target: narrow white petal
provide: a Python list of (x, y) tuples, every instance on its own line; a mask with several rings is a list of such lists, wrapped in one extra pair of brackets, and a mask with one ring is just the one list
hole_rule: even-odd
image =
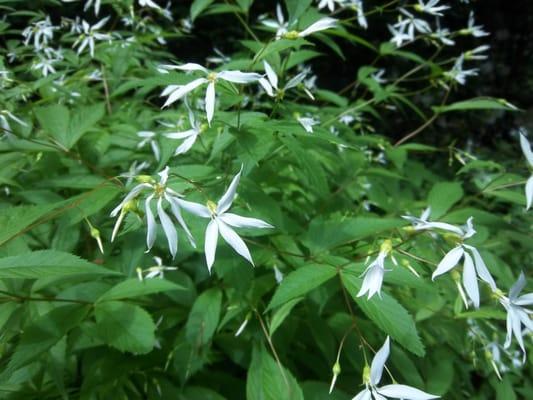
[(158, 198), (157, 207), (158, 215), (162, 225), (169, 246), (169, 250), (173, 258), (174, 258), (177, 252), (178, 243), (178, 239), (177, 232), (172, 222), (172, 221), (168, 215), (164, 210), (162, 204), (162, 198)]
[(111, 242), (113, 242), (117, 234), (123, 219), (125, 215), (125, 213), (120, 213), (119, 217), (117, 219), (113, 228), (111, 239)]
[(244, 84), (258, 81), (261, 77), (261, 75), (257, 73), (250, 73), (238, 71), (223, 71), (218, 73), (217, 77), (224, 80), (235, 83), (239, 83)]
[(192, 235), (182, 216), (180, 208), (176, 198), (172, 196), (169, 196), (165, 195), (165, 197), (169, 202), (171, 206), (172, 214), (173, 212), (174, 216), (182, 228), (183, 228), (192, 247), (196, 248), (196, 244)]
[(531, 207), (533, 203), (533, 175), (527, 180), (525, 188), (526, 202), (526, 208), (528, 211)]
[(521, 325), (521, 320), (519, 315), (511, 306), (510, 310), (512, 310), (513, 314), (513, 318), (511, 319), (513, 335), (514, 335), (523, 353), (525, 353), (525, 346), (523, 340)]
[(207, 82), (207, 79), (203, 78), (199, 78), (188, 83), (184, 85), (179, 86), (179, 88), (172, 92), (167, 99), (162, 108), (164, 108), (168, 106), (181, 98), (198, 87)]
[(122, 208), (126, 203), (134, 198), (145, 188), (150, 188), (150, 185), (146, 184), (143, 183), (136, 186), (131, 190), (119, 204), (117, 207), (114, 208), (110, 214), (111, 217), (115, 217)]
[(175, 91), (184, 85), (168, 85), (162, 92), (160, 96), (167, 96), (171, 93)]
[(528, 140), (523, 133), (520, 133), (520, 144), (524, 155), (529, 165), (533, 167), (533, 152), (531, 148), (530, 144)]
[(377, 385), (380, 381), (382, 376), (383, 370), (385, 363), (389, 356), (390, 352), (390, 340), (388, 336), (380, 349), (376, 353), (373, 359), (371, 364), (370, 377), (370, 381), (372, 385)]
[(194, 215), (196, 215), (205, 218), (210, 218), (211, 214), (208, 208), (207, 207), (200, 204), (184, 200), (179, 199), (175, 199), (175, 200), (180, 207), (184, 209), (188, 212)]
[(533, 305), (533, 293), (529, 293), (521, 296), (516, 300), (515, 299), (514, 304), (521, 306)]
[(458, 246), (453, 249), (447, 253), (438, 265), (436, 269), (432, 275), (432, 281), (438, 276), (443, 274), (455, 267), (463, 255), (464, 251), (462, 247)]
[(429, 400), (439, 398), (440, 396), (433, 395), (422, 391), (418, 389), (406, 385), (396, 384), (392, 384), (390, 385), (386, 385), (380, 388), (378, 388), (378, 392), (384, 396), (402, 399), (409, 400)]
[(239, 183), (243, 167), (241, 166), (240, 170), (237, 174), (232, 180), (227, 190), (224, 194), (220, 199), (217, 205), (217, 214), (221, 214), (228, 210), (231, 206), (235, 196), (237, 187)]
[(468, 296), (472, 301), (475, 307), (475, 308), (479, 308), (479, 290), (476, 273), (473, 260), (471, 256), (467, 253), (464, 253), (464, 258), (463, 281), (463, 285)]
[(511, 343), (512, 337), (512, 330), (514, 313), (510, 307), (506, 307), (507, 311), (506, 326), (506, 339), (504, 343), (504, 347), (505, 349), (509, 348)]
[(496, 284), (486, 265), (483, 260), (479, 252), (476, 248), (472, 246), (464, 245), (466, 247), (470, 250), (473, 256), (476, 270), (479, 277), (490, 286), (491, 290), (495, 291), (497, 288)]
[(267, 79), (263, 78), (259, 78), (259, 83), (263, 88), (268, 95), (272, 97), (274, 94), (271, 84), (269, 83)]
[(286, 85), (285, 84), (285, 89), (287, 90), (291, 88), (295, 87), (299, 84), (304, 80), (306, 76), (306, 72), (302, 72), (300, 73), (288, 81)]
[(196, 141), (198, 135), (194, 135), (189, 137), (180, 144), (181, 145), (176, 148), (174, 155), (178, 155), (183, 154), (189, 151), (192, 147)]
[(278, 79), (277, 75), (273, 69), (267, 61), (266, 60), (263, 62), (265, 71), (267, 75), (269, 81), (272, 86), (277, 89), (278, 87)]
[(370, 390), (366, 389), (362, 390), (364, 391), (359, 392), (356, 396), (351, 399), (353, 400), (371, 400), (371, 394)]
[(167, 66), (172, 68), (169, 69), (176, 69), (186, 71), (201, 71), (207, 74), (208, 70), (204, 67), (196, 63), (187, 63), (182, 65), (176, 66)]
[(219, 231), (224, 240), (240, 255), (243, 257), (253, 265), (254, 265), (251, 255), (246, 245), (242, 239), (238, 236), (236, 232), (223, 222), (224, 221), (217, 220)]
[(185, 131), (179, 132), (175, 132), (165, 133), (164, 136), (170, 139), (183, 139), (187, 138), (196, 134), (196, 130), (192, 129), (190, 129)]
[(160, 159), (160, 149), (158, 144), (155, 140), (151, 140), (150, 143), (152, 150), (153, 153), (156, 160), (157, 161), (161, 160)]
[(150, 203), (154, 196), (150, 195), (145, 202), (145, 211), (147, 223), (147, 239), (146, 237), (147, 243), (148, 251), (151, 249), (155, 241), (157, 229), (155, 219), (152, 211), (150, 207)]
[(205, 107), (208, 124), (210, 125), (214, 114), (215, 102), (215, 84), (214, 82), (210, 82), (207, 87), (205, 98)]
[(229, 213), (223, 213), (219, 218), (226, 223), (231, 226), (238, 228), (274, 228), (273, 226), (259, 219), (253, 218), (243, 217), (235, 214)]
[(209, 272), (210, 272), (215, 259), (216, 250), (218, 238), (218, 226), (215, 220), (211, 220), (208, 225), (206, 229), (205, 236), (205, 243), (204, 248), (206, 259), (207, 264)]
[(516, 282), (514, 283), (509, 292), (509, 299), (514, 302), (518, 297), (520, 293), (523, 289), (527, 283), (526, 280), (525, 276), (523, 272), (521, 272)]
[(335, 27), (337, 22), (337, 20), (333, 18), (326, 17), (319, 20), (311, 25), (303, 31), (299, 33), (299, 37), (304, 37), (316, 32), (329, 29)]

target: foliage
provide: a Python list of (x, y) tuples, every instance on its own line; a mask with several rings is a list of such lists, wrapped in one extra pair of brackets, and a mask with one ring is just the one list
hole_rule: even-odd
[[(3, 399), (79, 398), (83, 399), (142, 398), (286, 400), (303, 399), (349, 399), (361, 391), (419, 390), (449, 399), (533, 398), (531, 344), (532, 323), (527, 309), (533, 302), (527, 284), (533, 252), (531, 206), (533, 158), (525, 130), (495, 151), (461, 128), (462, 119), (474, 115), (481, 124), (505, 112), (521, 112), (507, 100), (478, 95), (465, 97), (463, 89), (488, 54), (482, 38), (488, 34), (475, 20), (468, 2), (337, 0), (306, 1), (200, 0), (164, 3), (148, 0), (45, 0), (38, 2), (0, 0), (2, 44), (0, 52), (0, 307), (0, 392)], [(341, 90), (327, 83), (349, 76), (349, 83)], [(385, 348), (388, 366), (381, 380), (374, 375), (383, 371)]]

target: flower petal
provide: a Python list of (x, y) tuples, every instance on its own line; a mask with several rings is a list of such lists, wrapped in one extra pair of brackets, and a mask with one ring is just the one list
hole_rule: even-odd
[(272, 86), (277, 89), (278, 87), (278, 79), (277, 75), (273, 69), (270, 65), (265, 59), (263, 63), (264, 64), (264, 68), (269, 81)]
[(215, 259), (217, 243), (218, 239), (218, 225), (215, 220), (211, 220), (207, 226), (205, 234), (205, 242), (204, 249), (209, 273), (211, 273), (211, 269)]
[(533, 167), (533, 152), (531, 148), (531, 146), (528, 140), (522, 132), (520, 134), (520, 144), (524, 155), (529, 165)]
[(523, 289), (527, 283), (526, 280), (525, 276), (523, 272), (521, 272), (518, 279), (517, 280), (513, 285), (509, 291), (509, 299), (513, 302), (517, 299), (520, 293)]
[(169, 196), (165, 194), (165, 198), (170, 202), (172, 212), (174, 216), (180, 225), (184, 230), (190, 243), (192, 247), (196, 248), (196, 244), (194, 238), (191, 233), (182, 216), (180, 208), (176, 198), (172, 196)]
[(185, 63), (187, 64), (179, 65), (165, 65), (165, 68), (170, 69), (176, 69), (184, 71), (201, 71), (207, 74), (208, 70), (204, 67), (196, 63)]
[(240, 171), (235, 176), (226, 191), (220, 199), (217, 205), (217, 212), (219, 215), (222, 214), (230, 208), (234, 199), (236, 192), (237, 187), (239, 183), (243, 167), (242, 165)]
[(196, 134), (196, 130), (192, 129), (190, 129), (185, 131), (179, 132), (175, 132), (165, 133), (164, 136), (170, 139), (183, 139), (187, 138)]
[(528, 211), (531, 207), (533, 203), (533, 174), (528, 180), (525, 187), (526, 203), (526, 208)]
[(157, 207), (158, 215), (160, 220), (168, 242), (170, 252), (173, 258), (174, 258), (177, 252), (178, 240), (177, 232), (169, 216), (164, 210), (162, 206), (162, 198), (158, 198)]
[(224, 80), (235, 83), (239, 83), (244, 84), (258, 81), (261, 77), (261, 75), (257, 73), (253, 73), (243, 72), (237, 70), (233, 71), (223, 71), (217, 74), (217, 77)]
[(390, 352), (390, 339), (388, 335), (386, 340), (380, 349), (376, 353), (373, 359), (371, 364), (370, 375), (370, 381), (372, 385), (376, 385), (380, 382), (382, 375), (383, 370), (385, 363), (389, 356)]
[(254, 218), (244, 217), (231, 213), (223, 213), (219, 218), (227, 224), (234, 227), (239, 228), (275, 228), (266, 222), (259, 219)]
[(468, 296), (472, 301), (475, 307), (475, 308), (479, 308), (479, 290), (476, 273), (473, 260), (471, 256), (467, 253), (464, 253), (463, 281), (463, 285)]
[(284, 88), (286, 90), (295, 87), (302, 82), (305, 78), (307, 73), (305, 72), (301, 72), (288, 81)]
[(207, 207), (200, 204), (176, 198), (174, 199), (180, 207), (184, 209), (188, 212), (194, 215), (196, 215), (205, 218), (210, 218), (211, 214), (208, 208)]
[(215, 105), (215, 84), (214, 82), (210, 82), (207, 87), (205, 98), (205, 107), (207, 119), (209, 126), (210, 126), (212, 118), (213, 118)]
[(154, 196), (155, 195), (151, 195), (146, 198), (145, 204), (145, 211), (147, 223), (147, 239), (146, 237), (148, 250), (149, 252), (152, 247), (156, 238), (157, 228), (154, 216), (152, 211), (150, 207), (150, 203)]
[(471, 252), (473, 256), (476, 270), (479, 277), (481, 279), (485, 282), (490, 286), (492, 291), (495, 291), (497, 288), (496, 284), (494, 280), (482, 258), (479, 252), (474, 246), (464, 245), (464, 247), (468, 248)]
[(311, 25), (303, 31), (299, 33), (299, 37), (304, 37), (316, 32), (329, 29), (335, 27), (337, 23), (337, 20), (333, 18), (327, 17), (326, 17), (317, 21)]
[(440, 396), (433, 395), (422, 391), (418, 389), (406, 385), (398, 384), (392, 384), (390, 385), (386, 385), (380, 388), (378, 388), (378, 392), (383, 395), (389, 397), (398, 398), (408, 400), (427, 400), (439, 398)]
[(176, 149), (174, 153), (175, 157), (177, 155), (183, 154), (189, 151), (192, 147), (196, 141), (198, 135), (194, 135), (189, 137), (180, 144)]
[(356, 396), (351, 399), (353, 400), (371, 400), (371, 393), (369, 389), (364, 389), (363, 391), (359, 392)]
[(253, 265), (254, 265), (251, 255), (246, 245), (242, 239), (237, 235), (238, 234), (221, 220), (217, 220), (219, 231), (221, 235), (224, 239), (237, 253), (243, 257)]
[(448, 252), (440, 262), (435, 270), (432, 275), (432, 281), (438, 276), (443, 274), (455, 267), (463, 255), (464, 251), (462, 247), (458, 246)]
[(163, 109), (176, 101), (180, 99), (188, 93), (195, 89), (201, 85), (207, 82), (207, 79), (203, 78), (199, 78), (181, 86), (171, 93), (162, 107)]

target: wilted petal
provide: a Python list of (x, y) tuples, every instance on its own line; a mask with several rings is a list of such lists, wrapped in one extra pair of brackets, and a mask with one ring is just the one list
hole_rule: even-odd
[(278, 79), (277, 75), (273, 69), (267, 61), (266, 60), (263, 62), (265, 71), (269, 81), (272, 86), (277, 89), (278, 87)]
[(184, 209), (188, 212), (195, 215), (205, 218), (210, 218), (211, 214), (208, 208), (207, 207), (200, 204), (188, 201), (175, 198), (174, 200), (175, 200), (180, 207)]
[(199, 78), (188, 83), (184, 85), (179, 86), (176, 90), (171, 93), (162, 107), (164, 108), (170, 105), (201, 85), (207, 82), (207, 79), (203, 78)]
[(527, 180), (525, 188), (526, 202), (526, 208), (528, 211), (531, 207), (533, 203), (533, 175)]
[(436, 269), (432, 275), (432, 281), (438, 276), (443, 274), (447, 272), (456, 266), (463, 255), (464, 251), (462, 247), (458, 246), (453, 249), (447, 253), (438, 265)]
[(231, 206), (235, 196), (237, 187), (239, 183), (243, 167), (241, 166), (240, 170), (235, 176), (229, 186), (227, 190), (220, 199), (217, 205), (217, 212), (219, 215), (223, 213), (228, 210)]
[(392, 384), (390, 385), (386, 385), (378, 389), (378, 392), (383, 395), (389, 397), (408, 400), (427, 400), (439, 398), (440, 396), (433, 395), (422, 391), (418, 389), (406, 385), (398, 384)]
[(214, 114), (215, 102), (215, 84), (214, 82), (210, 82), (207, 87), (205, 98), (205, 107), (208, 124), (210, 125), (212, 119)]
[(383, 370), (385, 363), (389, 356), (390, 352), (390, 340), (388, 336), (382, 346), (375, 355), (373, 359), (371, 364), (370, 377), (370, 381), (372, 385), (376, 385), (380, 382), (382, 375)]
[(205, 243), (204, 248), (206, 259), (207, 264), (209, 272), (210, 272), (215, 259), (216, 250), (218, 238), (218, 226), (216, 220), (211, 220), (208, 225), (206, 229), (205, 236)]
[(463, 285), (469, 298), (471, 299), (475, 307), (479, 309), (479, 288), (478, 286), (476, 272), (474, 267), (474, 263), (471, 256), (467, 253), (464, 253), (464, 258), (463, 281)]
[(254, 265), (251, 255), (246, 245), (242, 239), (237, 235), (237, 233), (222, 221), (219, 220), (217, 221), (220, 234), (224, 239), (237, 253), (243, 257), (253, 265)]
[(529, 165), (533, 167), (533, 152), (531, 148), (530, 144), (528, 140), (522, 132), (520, 134), (520, 144), (524, 155)]
[(257, 73), (250, 73), (238, 71), (223, 71), (219, 73), (218, 72), (217, 77), (221, 79), (235, 83), (239, 83), (244, 84), (258, 81), (261, 77), (261, 75)]
[(159, 198), (157, 204), (158, 215), (160, 220), (168, 242), (170, 252), (173, 258), (174, 258), (177, 252), (178, 240), (177, 232), (169, 216), (164, 210), (162, 206), (162, 198)]
[(244, 217), (235, 214), (229, 213), (223, 213), (219, 218), (224, 222), (231, 226), (238, 228), (274, 228), (273, 226), (259, 219), (254, 218)]
[(150, 195), (145, 202), (145, 211), (147, 223), (147, 243), (148, 251), (151, 249), (155, 241), (157, 229), (155, 219), (152, 211), (150, 207), (150, 203), (154, 196)]

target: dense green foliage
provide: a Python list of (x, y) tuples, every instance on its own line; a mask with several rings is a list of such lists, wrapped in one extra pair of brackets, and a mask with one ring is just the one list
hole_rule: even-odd
[[(427, 9), (423, 1), (332, 1), (286, 0), (280, 4), (256, 0), (199, 0), (164, 3), (145, 0), (47, 1), (0, 0), (0, 48), (0, 399), (119, 399), (248, 400), (350, 399), (366, 387), (378, 386), (368, 369), (376, 352), (389, 336), (391, 352), (380, 386), (398, 382), (447, 399), (533, 399), (532, 322), (526, 310), (533, 302), (526, 283), (521, 298), (512, 288), (522, 271), (528, 279), (533, 261), (532, 214), (526, 210), (525, 186), (533, 163), (525, 130), (513, 140), (494, 152), (463, 132), (460, 120), (474, 116), (478, 124), (489, 124), (494, 116), (521, 111), (506, 100), (487, 97), (462, 98), (459, 93), (489, 49), (482, 47), (485, 31), (475, 22), (468, 3), (449, 0), (450, 9)], [(349, 77), (352, 82), (339, 92), (320, 87), (337, 77), (312, 74), (315, 61)], [(368, 62), (344, 57), (355, 48), (371, 56)], [(221, 45), (218, 51), (194, 47), (204, 41)], [(462, 25), (446, 29), (449, 14)]]

